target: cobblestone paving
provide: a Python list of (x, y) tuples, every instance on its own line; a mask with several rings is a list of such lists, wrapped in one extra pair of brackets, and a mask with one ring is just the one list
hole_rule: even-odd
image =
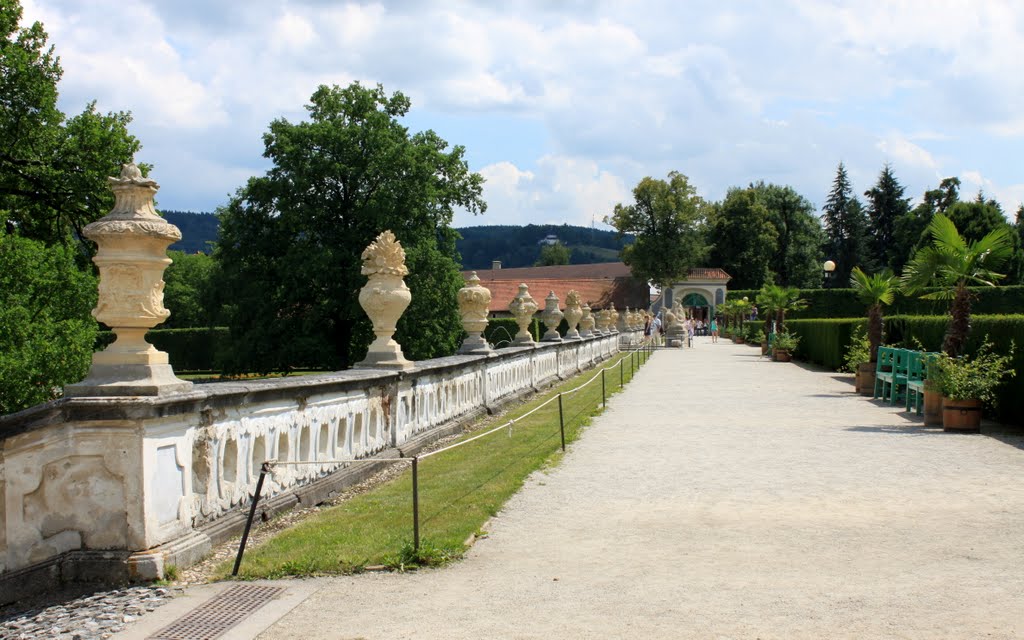
[(29, 602), (17, 604), (0, 612), (0, 637), (4, 640), (37, 640), (46, 639), (69, 640), (99, 640), (109, 638), (143, 615), (154, 610), (169, 601), (178, 590), (166, 587), (137, 586), (79, 595), (74, 592), (65, 592)]

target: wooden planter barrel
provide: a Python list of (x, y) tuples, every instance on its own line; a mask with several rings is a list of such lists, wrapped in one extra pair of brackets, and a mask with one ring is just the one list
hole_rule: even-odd
[(778, 349), (774, 349), (774, 360), (780, 362), (791, 362), (791, 355), (788, 350)]
[(867, 362), (863, 363), (859, 363), (857, 367), (856, 378), (856, 392), (862, 395), (871, 396), (874, 394), (875, 379), (875, 373), (876, 367), (875, 363)]
[(930, 382), (926, 379), (924, 387), (923, 417), (925, 426), (939, 426), (943, 424), (943, 397), (941, 392)]
[(954, 400), (944, 397), (943, 404), (942, 423), (945, 431), (958, 432), (979, 432), (982, 414), (982, 404), (980, 400)]

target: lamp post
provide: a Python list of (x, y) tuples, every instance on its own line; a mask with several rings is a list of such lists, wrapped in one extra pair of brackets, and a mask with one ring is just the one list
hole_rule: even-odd
[(828, 260), (823, 263), (822, 268), (824, 275), (825, 286), (827, 287), (829, 282), (830, 282), (836, 267), (835, 261)]

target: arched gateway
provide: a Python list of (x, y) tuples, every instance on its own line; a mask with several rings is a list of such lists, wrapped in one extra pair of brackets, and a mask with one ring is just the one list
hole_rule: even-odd
[(671, 308), (677, 299), (681, 304), (694, 319), (709, 321), (713, 316), (718, 305), (722, 304), (725, 300), (728, 282), (732, 277), (720, 268), (695, 268), (690, 270), (687, 278), (664, 288), (660, 304), (656, 303), (654, 311), (657, 312), (662, 305), (666, 308)]

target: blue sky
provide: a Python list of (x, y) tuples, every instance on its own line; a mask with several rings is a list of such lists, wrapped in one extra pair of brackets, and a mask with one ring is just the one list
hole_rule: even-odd
[(763, 179), (793, 186), (821, 209), (839, 161), (846, 164), (858, 194), (870, 188), (887, 161), (915, 201), (947, 175), (961, 178), (965, 198), (982, 189), (1012, 218), (1024, 198), (1024, 72), (1024, 3), (1014, 0), (849, 1), (652, 2), (510, 1), (501, 3), (425, 2), (344, 3), (327, 0), (133, 0), (23, 0), (26, 20), (43, 20), (66, 71), (60, 87), (64, 111), (75, 114), (92, 98), (102, 110), (131, 110), (143, 149), (136, 160), (154, 163), (161, 207), (211, 212), (251, 176), (266, 170), (261, 137), (272, 118), (303, 119), (303, 106), (319, 84), (377, 83), (411, 97), (410, 129), (433, 129), (451, 143), (465, 145), (471, 169), (486, 176), (484, 216), (457, 215), (455, 225), (598, 222), (645, 176), (663, 177), (673, 169), (688, 175), (704, 198), (720, 199), (728, 188)]

